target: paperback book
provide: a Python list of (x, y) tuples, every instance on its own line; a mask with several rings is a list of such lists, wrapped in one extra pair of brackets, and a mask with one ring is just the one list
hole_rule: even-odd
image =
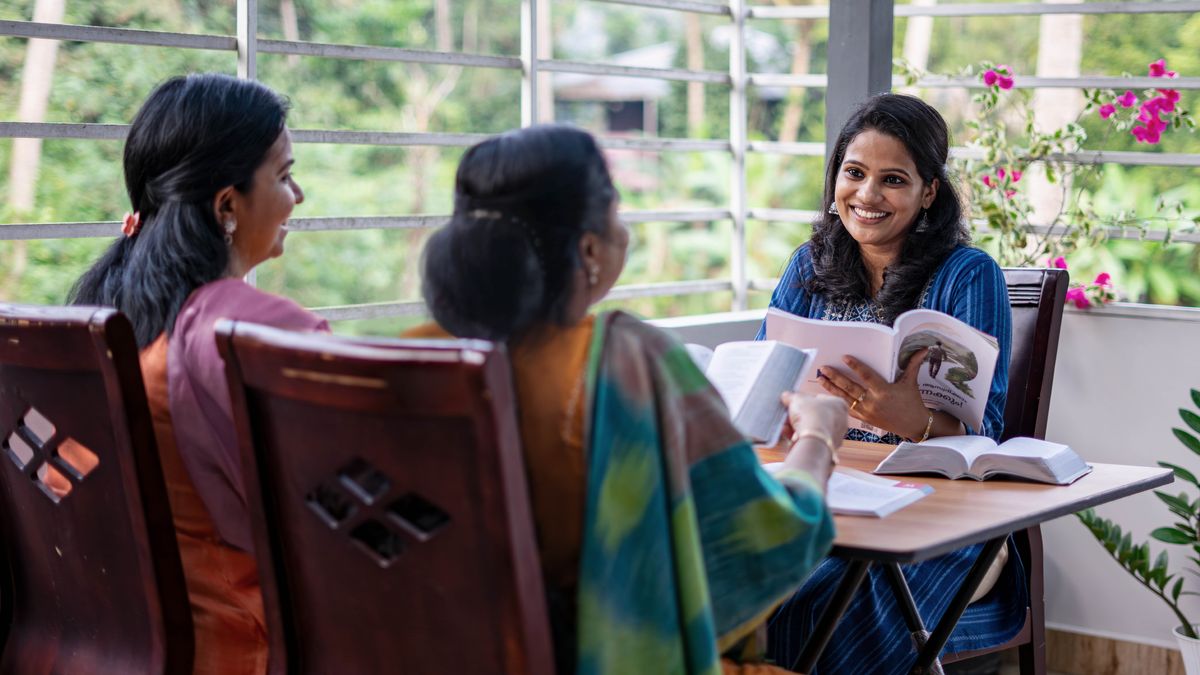
[[(912, 356), (923, 349), (927, 351), (919, 371), (918, 387), (926, 407), (948, 413), (975, 429), (981, 428), (999, 349), (997, 340), (944, 313), (926, 309), (911, 310), (899, 316), (892, 327), (868, 322), (847, 322), (807, 319), (771, 307), (766, 317), (766, 338), (802, 348), (814, 348), (818, 352), (815, 366), (801, 386), (801, 391), (814, 394), (825, 392), (815, 376), (820, 369), (831, 366), (858, 380), (841, 359), (848, 354), (870, 367), (891, 383), (902, 375)], [(851, 424), (881, 436), (882, 432), (852, 418)]]
[(799, 349), (777, 341), (766, 340), (724, 343), (713, 349), (690, 343), (686, 348), (723, 398), (736, 427), (755, 444), (773, 445), (777, 443), (787, 415), (786, 409), (780, 401), (780, 393), (794, 389), (806, 377), (816, 356), (813, 350)]

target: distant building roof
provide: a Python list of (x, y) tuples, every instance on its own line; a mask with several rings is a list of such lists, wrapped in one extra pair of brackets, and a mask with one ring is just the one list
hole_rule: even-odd
[[(670, 82), (654, 79), (567, 73), (554, 73), (553, 86), (556, 98), (564, 100), (589, 101), (615, 101), (656, 100), (666, 97), (670, 91)], [(617, 54), (606, 61), (615, 65), (657, 68), (670, 68), (674, 65), (677, 47), (674, 43), (662, 43)]]

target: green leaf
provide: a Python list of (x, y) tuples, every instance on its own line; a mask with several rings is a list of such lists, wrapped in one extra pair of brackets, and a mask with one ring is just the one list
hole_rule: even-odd
[[(1190, 392), (1193, 403), (1200, 409), (1200, 389), (1191, 389)], [(1200, 216), (1196, 219), (1197, 225), (1200, 225)]]
[(1186, 409), (1180, 409), (1179, 412), (1181, 417), (1190, 428), (1195, 432), (1200, 433), (1200, 416)]
[(1196, 540), (1194, 537), (1190, 537), (1185, 533), (1173, 527), (1160, 527), (1151, 532), (1150, 537), (1166, 543), (1177, 544), (1189, 544)]
[(1183, 586), (1184, 580), (1181, 576), (1174, 584), (1171, 590), (1171, 594), (1173, 601), (1178, 602)]
[(1156, 490), (1154, 494), (1170, 507), (1180, 510), (1185, 517), (1192, 513), (1191, 505), (1186, 495), (1175, 496)]
[(1178, 428), (1173, 428), (1172, 430), (1177, 439), (1178, 439), (1189, 449), (1196, 454), (1200, 456), (1200, 440), (1183, 430)]
[(1176, 477), (1200, 488), (1200, 483), (1193, 473), (1177, 465), (1166, 462), (1159, 461), (1157, 463), (1160, 467), (1172, 469), (1174, 472)]

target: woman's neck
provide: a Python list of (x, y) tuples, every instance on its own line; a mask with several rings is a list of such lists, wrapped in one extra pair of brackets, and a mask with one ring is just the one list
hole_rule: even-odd
[(899, 256), (899, 247), (882, 247), (860, 246), (860, 256), (868, 275), (870, 297), (875, 297), (882, 288), (884, 280), (884, 273), (889, 266), (896, 262)]

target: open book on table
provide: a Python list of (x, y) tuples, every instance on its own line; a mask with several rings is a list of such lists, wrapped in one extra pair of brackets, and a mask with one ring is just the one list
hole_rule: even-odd
[(891, 474), (938, 473), (953, 479), (965, 477), (983, 481), (997, 475), (1008, 475), (1040, 482), (1063, 485), (1069, 484), (1091, 471), (1092, 467), (1068, 446), (1032, 438), (1014, 437), (998, 445), (992, 439), (982, 436), (953, 436), (930, 439), (922, 443), (903, 442), (875, 468), (875, 473)]
[[(911, 310), (900, 315), (892, 327), (868, 322), (845, 322), (808, 319), (771, 307), (766, 317), (766, 338), (802, 348), (816, 348), (818, 356), (812, 375), (801, 385), (801, 392), (814, 393), (825, 392), (816, 378), (817, 370), (831, 365), (857, 381), (857, 377), (841, 360), (848, 354), (870, 367), (890, 382), (902, 375), (912, 355), (923, 349), (929, 348), (919, 371), (918, 387), (925, 405), (932, 409), (946, 412), (975, 429), (981, 428), (999, 350), (997, 340), (944, 313), (926, 309)], [(882, 436), (882, 431), (851, 418), (852, 425)]]
[[(923, 498), (934, 491), (929, 485), (889, 479), (845, 467), (836, 467), (828, 480), (826, 491), (826, 502), (833, 514), (863, 516), (884, 517)], [(783, 462), (765, 464), (764, 468), (773, 473), (783, 467)]]
[(693, 344), (687, 345), (687, 350), (721, 395), (737, 428), (755, 444), (776, 445), (788, 412), (779, 400), (781, 392), (794, 390), (800, 381), (806, 377), (816, 356), (814, 350), (803, 350), (775, 341), (758, 341), (732, 342), (719, 345), (715, 350)]

